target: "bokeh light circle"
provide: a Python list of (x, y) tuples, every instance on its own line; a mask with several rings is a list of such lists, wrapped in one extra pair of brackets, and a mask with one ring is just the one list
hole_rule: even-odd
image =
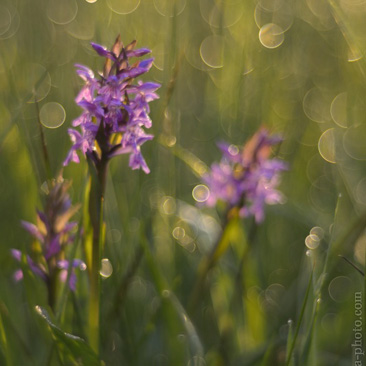
[(320, 154), (325, 161), (332, 163), (336, 163), (336, 147), (335, 134), (335, 130), (334, 128), (330, 128), (323, 133), (319, 139), (318, 145), (318, 149)]
[(348, 155), (352, 158), (356, 160), (366, 160), (366, 128), (363, 124), (358, 126), (348, 128), (345, 132), (343, 140), (343, 145), (344, 149)]
[(358, 238), (354, 248), (354, 256), (355, 260), (364, 266), (365, 266), (365, 261), (366, 241), (366, 235), (364, 234)]
[(47, 15), (50, 20), (56, 24), (63, 25), (67, 24), (74, 20), (77, 14), (78, 10), (78, 6), (76, 0), (49, 0), (47, 6)]
[(0, 36), (6, 32), (10, 28), (12, 20), (12, 17), (10, 12), (8, 8), (4, 6), (0, 5)]
[(204, 39), (201, 44), (200, 49), (200, 54), (202, 59), (205, 64), (213, 68), (220, 68), (224, 66), (223, 56), (224, 46), (224, 37), (216, 35), (211, 35)]
[(181, 227), (178, 226), (174, 228), (172, 232), (173, 237), (177, 240), (180, 240), (184, 238), (185, 236), (185, 229)]
[(28, 101), (30, 103), (38, 102), (42, 100), (47, 96), (50, 91), (51, 87), (51, 78), (49, 73), (46, 68), (42, 65), (38, 64), (31, 64), (22, 71), (22, 76), (25, 89), (26, 87), (27, 92), (31, 93), (31, 96)]
[(281, 27), (283, 32), (289, 30), (293, 24), (294, 18), (293, 10), (290, 4), (286, 3), (285, 5), (281, 6), (278, 10), (274, 12), (263, 9), (258, 3), (254, 12), (254, 19), (257, 26), (260, 29), (267, 24), (273, 23)]
[[(0, 39), (8, 39), (15, 35), (19, 28), (20, 24), (20, 16), (16, 7), (15, 7), (10, 4), (9, 3), (7, 7), (3, 6), (1, 6), (0, 11)], [(10, 20), (9, 18), (10, 15)]]
[(338, 94), (334, 99), (333, 99), (330, 110), (331, 115), (335, 123), (339, 126), (345, 128), (347, 128), (348, 124), (347, 119), (347, 94), (346, 92)]
[(313, 250), (317, 248), (319, 246), (320, 242), (320, 240), (318, 236), (313, 234), (311, 234), (306, 237), (305, 242), (306, 247)]
[(89, 40), (93, 38), (95, 31), (95, 23), (94, 19), (91, 19), (84, 14), (79, 15), (78, 13), (78, 15), (71, 23), (67, 25), (67, 31), (69, 35), (76, 39), (81, 40)]
[(357, 184), (355, 188), (355, 197), (358, 202), (364, 205), (366, 205), (366, 178), (362, 178)]
[(196, 186), (195, 186), (192, 192), (192, 195), (194, 199), (198, 202), (206, 202), (209, 197), (210, 193), (209, 189), (206, 185), (200, 184)]
[(140, 4), (140, 0), (107, 0), (108, 7), (114, 12), (118, 14), (123, 15), (129, 14), (133, 12), (138, 8)]
[(232, 0), (226, 1), (223, 7), (222, 2), (221, 4), (214, 0), (200, 0), (200, 10), (202, 18), (212, 27), (217, 28), (227, 28), (232, 26), (240, 20), (243, 15), (245, 8), (242, 1)]
[(43, 125), (48, 128), (54, 129), (60, 127), (64, 122), (66, 118), (66, 113), (64, 107), (60, 104), (56, 102), (49, 102), (42, 106), (41, 110), (40, 111), (40, 120), (42, 124)]
[(306, 94), (303, 99), (303, 109), (306, 116), (313, 121), (319, 123), (323, 123), (331, 120), (330, 110), (330, 106), (326, 97), (320, 89), (316, 88), (311, 88)]
[(345, 276), (339, 276), (335, 278), (330, 282), (328, 289), (329, 294), (332, 299), (337, 302), (343, 302), (347, 300), (351, 294), (352, 290), (352, 284), (351, 279)]
[(272, 12), (274, 12), (280, 9), (285, 4), (285, 0), (260, 0), (258, 3), (259, 6), (265, 10)]
[(164, 16), (172, 17), (181, 14), (184, 10), (186, 6), (187, 2), (186, 0), (179, 0), (175, 1), (167, 0), (153, 0), (156, 11), (160, 14)]
[(262, 45), (267, 48), (272, 49), (279, 47), (284, 41), (284, 32), (282, 28), (278, 25), (273, 23), (269, 23), (263, 26), (262, 26), (259, 32), (259, 39)]
[(319, 239), (319, 240), (323, 239), (324, 235), (324, 231), (321, 227), (317, 226), (313, 227), (310, 231), (311, 236), (312, 235), (316, 235)]

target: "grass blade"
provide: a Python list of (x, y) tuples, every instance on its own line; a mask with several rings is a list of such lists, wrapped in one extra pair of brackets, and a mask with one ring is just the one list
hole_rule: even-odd
[(287, 353), (286, 366), (290, 366), (292, 357), (296, 343), (299, 332), (305, 312), (306, 307), (310, 291), (312, 285), (313, 271), (312, 271), (309, 279), (306, 291), (301, 310), (299, 320), (298, 320), (293, 339), (291, 343), (291, 345), (288, 352)]

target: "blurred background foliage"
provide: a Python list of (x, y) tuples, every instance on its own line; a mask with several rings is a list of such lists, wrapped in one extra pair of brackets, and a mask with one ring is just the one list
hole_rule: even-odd
[[(286, 358), (286, 343), (297, 326), (310, 275), (314, 268), (312, 284), (294, 351), (296, 365), (351, 365), (354, 319), (354, 293), (363, 289), (363, 277), (337, 255), (343, 255), (362, 269), (365, 262), (366, 157), (365, 88), (366, 1), (361, 0), (44, 0), (0, 0), (0, 182), (1, 208), (0, 305), (3, 330), (0, 364), (28, 365), (59, 364), (52, 352), (50, 332), (33, 310), (34, 305), (45, 305), (45, 289), (41, 281), (31, 276), (23, 283), (15, 284), (11, 277), (17, 265), (10, 255), (10, 248), (29, 249), (32, 239), (20, 226), (20, 220), (35, 221), (36, 207), (40, 208), (44, 195), (42, 187), (46, 177), (42, 154), (39, 120), (43, 125), (53, 176), (57, 176), (70, 145), (67, 129), (80, 112), (74, 101), (81, 84), (73, 67), (76, 62), (100, 71), (103, 62), (90, 47), (91, 41), (110, 47), (119, 33), (125, 45), (136, 38), (139, 46), (150, 48), (155, 59), (153, 68), (144, 79), (161, 82), (160, 99), (151, 105), (153, 141), (143, 146), (143, 152), (151, 171), (149, 175), (128, 169), (128, 157), (115, 158), (111, 163), (106, 202), (106, 241), (103, 266), (102, 321), (102, 357), (108, 365), (281, 365)], [(268, 207), (266, 221), (258, 227), (249, 219), (233, 229), (229, 248), (209, 274), (206, 289), (195, 308), (187, 309), (200, 260), (210, 249), (222, 230), (223, 211), (198, 207), (199, 194), (191, 194), (209, 165), (221, 157), (215, 142), (222, 140), (241, 146), (263, 123), (285, 139), (274, 153), (291, 164), (280, 186), (288, 200), (284, 205)], [(77, 294), (69, 297), (65, 314), (58, 324), (63, 330), (83, 337), (88, 286), (85, 273), (79, 273)], [(87, 165), (83, 162), (64, 168), (64, 177), (73, 181), (72, 203), (83, 201)], [(63, 364), (78, 364), (66, 356)]]

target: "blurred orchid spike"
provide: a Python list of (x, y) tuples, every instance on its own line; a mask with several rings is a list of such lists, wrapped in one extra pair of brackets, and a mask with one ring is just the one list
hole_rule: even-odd
[[(79, 209), (80, 205), (72, 205), (68, 191), (72, 183), (64, 180), (60, 175), (58, 178), (49, 182), (45, 191), (47, 194), (44, 206), (44, 211), (37, 210), (37, 223), (35, 224), (24, 221), (21, 223), (23, 228), (28, 231), (38, 245), (38, 251), (33, 250), (32, 254), (26, 256), (28, 265), (33, 272), (44, 280), (49, 288), (49, 286), (59, 273), (64, 281), (68, 277), (64, 275), (61, 270), (67, 270), (69, 263), (65, 258), (65, 247), (74, 241), (73, 229), (77, 226), (77, 223), (70, 220)], [(76, 276), (73, 268), (77, 267), (84, 270), (85, 264), (78, 259), (74, 259), (71, 266), (72, 272), (69, 278), (69, 286), (71, 290), (75, 290), (76, 282)], [(11, 250), (12, 255), (17, 261), (21, 262), (22, 253), (16, 249)], [(18, 269), (13, 277), (18, 281), (23, 278), (22, 270)]]
[(280, 182), (280, 175), (279, 173), (287, 169), (287, 164), (281, 160), (277, 159), (270, 159), (271, 151), (272, 146), (278, 143), (282, 140), (280, 136), (271, 136), (266, 128), (261, 127), (241, 149), (234, 145), (231, 145), (223, 142), (218, 144), (223, 154), (222, 160), (218, 163), (212, 164), (210, 172), (203, 176), (203, 180), (207, 185), (210, 191), (210, 194), (206, 202), (207, 206), (215, 206), (218, 200), (226, 202), (232, 208), (238, 208), (240, 217), (254, 216), (257, 223), (264, 221), (264, 208), (266, 204), (275, 204), (284, 202), (284, 196), (276, 189)]

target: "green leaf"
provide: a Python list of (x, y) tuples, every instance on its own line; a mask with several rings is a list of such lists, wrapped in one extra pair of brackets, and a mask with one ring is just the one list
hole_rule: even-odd
[(100, 366), (101, 363), (98, 357), (93, 351), (89, 345), (85, 341), (85, 340), (77, 336), (67, 333), (63, 331), (54, 324), (50, 319), (49, 315), (45, 309), (40, 306), (36, 306), (35, 309), (38, 314), (47, 322), (54, 339), (55, 339), (57, 346), (61, 348), (64, 346), (67, 348), (75, 359), (80, 362), (81, 360), (81, 365), (90, 366)]

